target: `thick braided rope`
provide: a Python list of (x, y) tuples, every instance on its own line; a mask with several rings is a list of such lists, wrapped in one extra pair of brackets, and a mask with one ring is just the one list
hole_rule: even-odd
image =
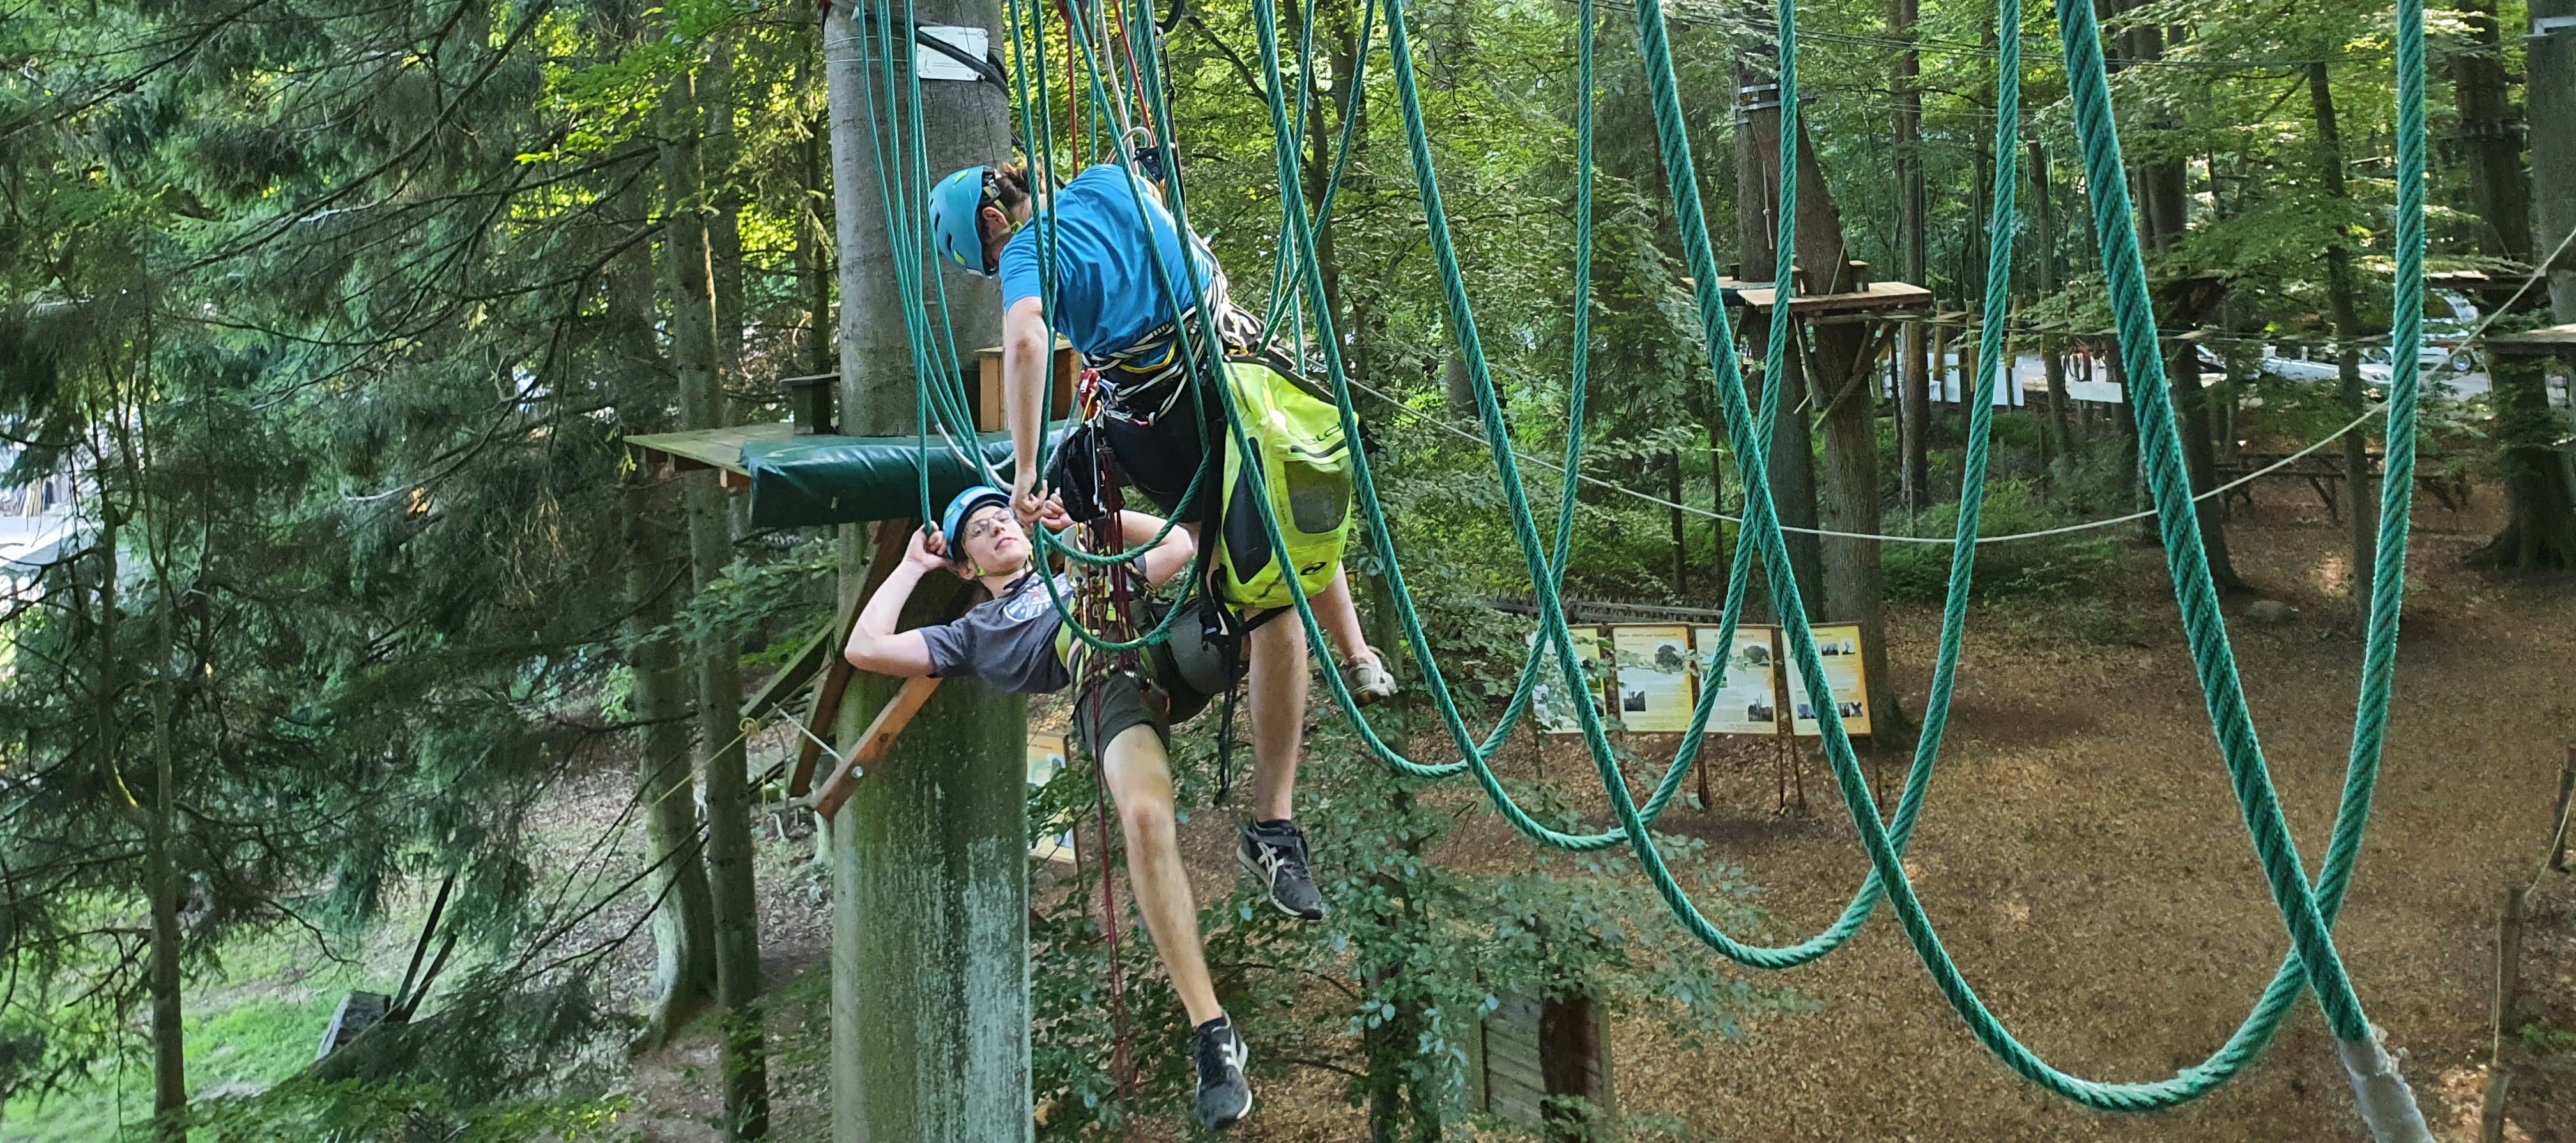
[(2143, 263), (2133, 223), (2097, 27), (2090, 3), (2062, 0), (2058, 4), (2070, 88), (2097, 232), (2135, 418), (2141, 429), (2141, 459), (2159, 514), (2159, 528), (2196, 674), (2256, 856), (2331, 1030), (2343, 1041), (2367, 1039), (2368, 1024), (2336, 952), (2280, 810), (2244, 697), (2202, 545), (2170, 400)]

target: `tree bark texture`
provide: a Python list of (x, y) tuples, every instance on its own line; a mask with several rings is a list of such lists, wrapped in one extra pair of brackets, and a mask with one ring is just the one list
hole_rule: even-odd
[[(1780, 124), (1775, 91), (1741, 93), (1760, 77), (1750, 67), (1739, 64), (1736, 70), (1739, 92), (1737, 141), (1739, 246), (1749, 275), (1769, 275), (1775, 266)], [(1783, 386), (1769, 454), (1767, 478), (1780, 522), (1788, 527), (1817, 528), (1817, 503), (1813, 459), (1813, 439), (1803, 382), (1794, 366), (1780, 378), (1760, 377), (1759, 384)], [(1812, 532), (1786, 533), (1791, 571), (1811, 610), (1823, 604), (1822, 552)], [(1768, 350), (1768, 317), (1753, 313), (1744, 324), (1747, 363), (1763, 361)], [(1807, 243), (1804, 229), (1797, 235), (1810, 264), (1823, 264), (1821, 253)], [(1752, 369), (1747, 377), (1760, 376), (1760, 369)]]
[(2478, 214), (2478, 249), (2489, 256), (2527, 262), (2534, 256), (2531, 246), (2530, 192), (2524, 180), (2522, 127), (2512, 116), (2509, 84), (2500, 39), (2496, 0), (2458, 0), (2457, 9), (2469, 27), (2473, 49), (2453, 57), (2454, 96), (2474, 207)]
[[(2356, 621), (2366, 621), (2370, 610), (2371, 576), (2377, 537), (2378, 494), (2370, 474), (2366, 433), (2358, 428), (2341, 439), (2348, 524), (2349, 599)], [(2338, 341), (2338, 394), (2347, 415), (2358, 418), (2368, 403), (2359, 372), (2361, 327), (2350, 234), (2339, 227), (2327, 243), (2328, 294)], [(2348, 201), (2339, 132), (2326, 62), (2314, 61), (2306, 65), (2307, 83), (2318, 139), (2319, 176), (2327, 198), (2339, 205)]]
[(2568, 465), (2554, 444), (2563, 433), (2562, 422), (2547, 402), (2545, 374), (2540, 357), (2499, 356), (2492, 358), (2500, 467), (2508, 498), (2508, 522), (2504, 531), (2470, 558), (2471, 564), (2525, 571), (2576, 568), (2576, 503), (2571, 503)]
[[(2564, 22), (2576, 14), (2576, 0), (2531, 0), (2528, 10), (2536, 28), (2543, 19), (2556, 20), (2550, 31), (2526, 37), (2526, 114), (2532, 129), (2530, 139), (2531, 185), (2534, 191), (2534, 258), (2548, 257), (2576, 233), (2576, 27)], [(2570, 248), (2548, 266), (2549, 295), (2555, 321), (2562, 323), (2576, 322), (2576, 248)]]
[[(1894, 99), (1899, 269), (1904, 282), (1924, 286), (1929, 275), (1924, 233), (1927, 208), (1921, 155), (1919, 53), (1914, 44), (1920, 0), (1889, 0), (1890, 35), (1903, 43), (1891, 67), (1891, 87)], [(1899, 349), (1898, 416), (1901, 503), (1910, 510), (1921, 511), (1934, 502), (1928, 470), (1929, 398), (1929, 362), (1924, 326), (1918, 321), (1904, 322)]]
[[(738, 649), (730, 638), (715, 634), (695, 647), (699, 752), (706, 808), (706, 851), (714, 928), (718, 1002), (723, 1018), (720, 1056), (726, 1127), (737, 1139), (765, 1136), (768, 1116), (759, 950), (759, 923), (746, 756), (738, 727), (742, 694)], [(700, 144), (718, 107), (703, 102), (694, 77), (683, 72), (672, 81), (665, 113), (670, 118), (662, 158), (666, 198), (665, 261), (672, 307), (671, 338), (680, 384), (682, 425), (693, 430), (721, 427), (727, 420), (721, 380)], [(708, 591), (732, 560), (733, 531), (725, 495), (710, 473), (690, 479), (684, 488), (694, 590)]]
[[(1031, 1138), (1024, 701), (963, 678), (942, 685), (830, 824), (833, 897), (831, 1099), (834, 1143), (1004, 1143)], [(902, 304), (872, 166), (864, 88), (909, 59), (877, 60), (848, 0), (835, 0), (825, 12), (824, 51), (840, 294), (839, 343), (844, 432), (909, 432), (917, 402), (904, 323), (890, 319)], [(925, 81), (921, 109), (933, 176), (1010, 153), (1009, 108), (1003, 92), (984, 82)], [(955, 335), (972, 350), (1001, 329), (1000, 295), (990, 284), (955, 279), (947, 290)], [(922, 0), (914, 15), (920, 24), (985, 27), (997, 43), (1005, 36), (998, 0)], [(853, 744), (897, 684), (862, 672), (840, 707), (835, 740)], [(970, 600), (962, 584), (947, 591), (936, 576), (918, 590), (902, 625), (950, 619)], [(844, 593), (862, 594), (858, 559), (844, 557)]]

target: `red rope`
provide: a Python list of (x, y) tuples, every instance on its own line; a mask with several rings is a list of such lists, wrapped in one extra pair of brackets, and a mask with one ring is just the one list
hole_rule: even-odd
[[(1090, 743), (1095, 781), (1095, 812), (1099, 844), (1103, 933), (1106, 947), (1114, 1035), (1113, 1068), (1131, 1140), (1137, 1132), (1137, 1076), (1133, 1061), (1133, 1038), (1127, 1009), (1116, 893), (1110, 859), (1111, 838), (1104, 760), (1099, 752), (1104, 743)], [(1103, 593), (1086, 588), (1083, 593), (1083, 620), (1096, 630), (1115, 631), (1117, 638), (1132, 639), (1137, 633), (1126, 563), (1109, 566), (1108, 616), (1103, 614)], [(1117, 485), (1113, 459), (1103, 449), (1096, 454), (1097, 480), (1103, 515), (1091, 525), (1095, 548), (1113, 554), (1125, 551), (1120, 515), (1123, 501)], [(1097, 683), (1111, 672), (1135, 670), (1136, 653), (1129, 651), (1104, 661), (1097, 652), (1086, 652), (1086, 701), (1097, 701)]]

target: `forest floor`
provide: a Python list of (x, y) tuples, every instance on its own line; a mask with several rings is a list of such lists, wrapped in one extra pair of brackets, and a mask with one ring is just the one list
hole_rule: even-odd
[[(2286, 942), (2238, 820), (2156, 558), (2141, 550), (2125, 579), (2054, 599), (2014, 599), (1976, 608), (1943, 763), (1907, 863), (1947, 947), (2008, 1028), (2059, 1068), (2106, 1081), (2162, 1078), (2214, 1050), (2244, 1015), (2282, 957)], [(2496, 524), (2497, 506), (2484, 499), (2456, 515), (2429, 504), (2418, 516), (2386, 767), (2366, 848), (2337, 935), (2371, 1019), (2385, 1028), (2442, 1139), (2472, 1140), (2489, 1057), (2494, 919), (2500, 889), (2533, 879), (2564, 754), (2576, 733), (2576, 599), (2562, 582), (2535, 586), (2459, 567)], [(1815, 1006), (1753, 1019), (1740, 1039), (1679, 1051), (1649, 1013), (1622, 1015), (1614, 1028), (1616, 1098), (1623, 1109), (1690, 1125), (1682, 1136), (1724, 1140), (2330, 1140), (2363, 1138), (2347, 1086), (2314, 1004), (2301, 1003), (2260, 1062), (2210, 1097), (2173, 1112), (2140, 1117), (2093, 1114), (2028, 1086), (1987, 1055), (1943, 1002), (1899, 932), (1881, 916), (1839, 954), (1774, 978)], [(2343, 607), (2344, 531), (2282, 490), (2230, 528), (2238, 568), (2255, 593), (2231, 605), (2231, 634), (2288, 819), (2313, 869), (2342, 783), (2361, 642)], [(1707, 839), (1761, 889), (1770, 941), (1796, 939), (1830, 920), (1867, 867), (1820, 761), (1808, 750), (1805, 811), (1782, 812), (1770, 746), (1737, 744), (1716, 755), (1709, 808), (1677, 807), (1663, 827)], [(821, 1139), (821, 905), (797, 842), (775, 834), (763, 875), (773, 899), (767, 950), (786, 995), (776, 1013), (779, 1139)], [(2509, 1140), (2575, 1140), (2576, 978), (2576, 878), (2548, 876), (2535, 903), (2524, 1058), (2538, 1071), (2517, 1084)], [(1345, 1143), (1365, 1135), (1336, 1078), (1315, 1074), (1264, 1077), (1259, 1112), (1234, 1136), (1250, 1143)], [(709, 1140), (711, 1049), (695, 1036), (640, 1063), (633, 1078), (648, 1139)], [(1939, 616), (1927, 607), (1892, 612), (1893, 672), (1908, 709), (1919, 713)], [(1529, 850), (1496, 818), (1480, 814), (1450, 838), (1448, 861), (1526, 862)], [(1206, 900), (1234, 875), (1219, 814), (1184, 829)], [(2284, 600), (2297, 614), (2268, 627), (2243, 620), (2244, 602)], [(1589, 770), (1570, 741), (1552, 773)], [(1875, 757), (1892, 791), (1905, 756)], [(1145, 1137), (1179, 1138), (1168, 1123)]]

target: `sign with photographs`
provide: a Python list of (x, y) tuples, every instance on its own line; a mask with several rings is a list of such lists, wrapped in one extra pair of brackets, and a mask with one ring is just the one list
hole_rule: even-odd
[[(1811, 628), (1836, 710), (1848, 734), (1859, 737), (1870, 733), (1870, 713), (1867, 707), (1865, 679), (1860, 654), (1860, 628), (1856, 625), (1819, 625)], [(1808, 697), (1802, 673), (1792, 667), (1785, 672), (1796, 736), (1821, 736), (1821, 721)]]
[(1776, 631), (1768, 626), (1738, 625), (1732, 650), (1722, 660), (1724, 671), (1720, 672), (1719, 626), (1700, 626), (1692, 629), (1696, 666), (1696, 688), (1721, 685), (1707, 728), (1712, 733), (1746, 735), (1776, 735), (1778, 731), (1778, 659), (1774, 652)]
[(1695, 703), (1687, 626), (1675, 625), (1621, 625), (1611, 628), (1612, 656), (1618, 703), (1616, 714), (1628, 731), (1678, 733), (1688, 730)]
[[(1802, 680), (1790, 667), (1781, 630), (1773, 626), (1739, 625), (1732, 646), (1724, 649), (1722, 670), (1717, 626), (1643, 623), (1571, 628), (1586, 677), (1594, 683), (1587, 697), (1630, 732), (1685, 733), (1705, 687), (1717, 686), (1707, 731), (1718, 734), (1819, 736), (1822, 728)], [(1831, 624), (1812, 627), (1833, 700), (1848, 734), (1858, 737), (1872, 733), (1858, 625)], [(1546, 733), (1569, 734), (1581, 730), (1574, 708), (1562, 697), (1562, 682), (1551, 660), (1533, 691), (1533, 713)]]
[[(1534, 631), (1529, 639), (1534, 650), (1549, 655), (1532, 690), (1531, 710), (1544, 732), (1561, 734), (1580, 733), (1579, 713), (1565, 694), (1560, 663), (1556, 660), (1552, 646), (1539, 648)], [(1570, 630), (1582, 672), (1589, 685), (1584, 696), (1606, 720), (1609, 715), (1604, 706), (1601, 682), (1604, 672), (1602, 640), (1600, 628), (1576, 626)]]

